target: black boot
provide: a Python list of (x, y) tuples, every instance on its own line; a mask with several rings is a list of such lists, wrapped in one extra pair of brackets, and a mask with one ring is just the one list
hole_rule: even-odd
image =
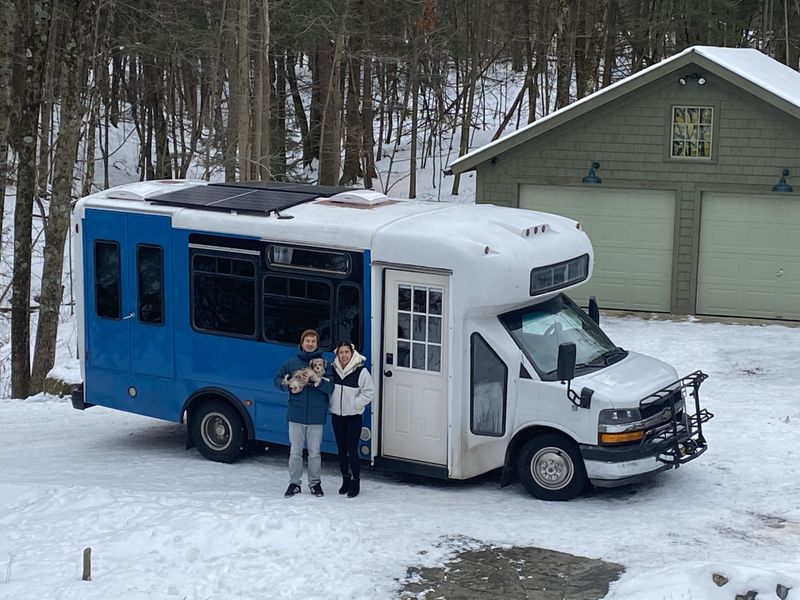
[(349, 474), (343, 474), (342, 476), (343, 480), (342, 485), (337, 492), (341, 495), (348, 493), (350, 487), (351, 477)]
[(359, 495), (360, 489), (360, 479), (355, 477), (350, 480), (349, 485), (347, 492), (347, 498), (353, 498)]

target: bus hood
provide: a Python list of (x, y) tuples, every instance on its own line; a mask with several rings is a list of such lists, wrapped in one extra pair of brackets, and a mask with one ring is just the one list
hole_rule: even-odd
[(579, 392), (581, 387), (589, 387), (595, 391), (595, 396), (608, 402), (610, 408), (624, 408), (637, 407), (640, 400), (675, 381), (679, 378), (676, 370), (669, 364), (646, 355), (628, 351), (628, 356), (622, 360), (601, 370), (581, 376), (573, 381), (574, 388)]

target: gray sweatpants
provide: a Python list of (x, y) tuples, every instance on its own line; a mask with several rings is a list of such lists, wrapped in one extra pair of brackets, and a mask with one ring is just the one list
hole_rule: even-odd
[(321, 456), (320, 449), (323, 433), (323, 425), (310, 425), (289, 421), (288, 426), (290, 445), (290, 453), (288, 465), (291, 483), (300, 485), (303, 471), (303, 459), (302, 455), (304, 444), (308, 449), (308, 485), (313, 486), (321, 482)]

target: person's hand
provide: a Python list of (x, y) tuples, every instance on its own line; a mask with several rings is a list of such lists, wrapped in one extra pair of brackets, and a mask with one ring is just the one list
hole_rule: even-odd
[(302, 380), (304, 384), (307, 384), (309, 380), (309, 373), (306, 371), (302, 371), (299, 376), (301, 380)]

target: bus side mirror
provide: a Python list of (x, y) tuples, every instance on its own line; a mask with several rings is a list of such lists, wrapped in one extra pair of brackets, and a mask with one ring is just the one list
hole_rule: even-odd
[(595, 296), (590, 296), (589, 300), (588, 313), (590, 317), (598, 326), (600, 322), (599, 309)]
[(557, 364), (557, 377), (562, 383), (571, 381), (574, 377), (576, 358), (576, 343), (566, 342), (559, 345)]

